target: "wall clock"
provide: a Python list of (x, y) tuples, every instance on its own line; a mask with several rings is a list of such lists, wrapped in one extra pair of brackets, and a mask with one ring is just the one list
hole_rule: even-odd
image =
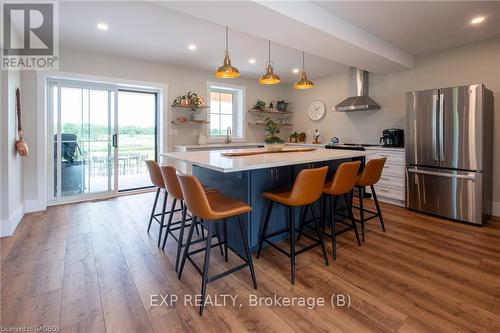
[(308, 108), (307, 112), (309, 117), (311, 120), (316, 121), (320, 120), (325, 116), (326, 112), (326, 105), (323, 101), (317, 100), (313, 100), (315, 101), (312, 101)]

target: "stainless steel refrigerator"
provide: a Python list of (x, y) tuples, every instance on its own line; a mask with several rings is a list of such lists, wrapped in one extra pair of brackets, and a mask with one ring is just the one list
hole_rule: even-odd
[(465, 222), (476, 224), (484, 224), (491, 213), (493, 142), (493, 93), (480, 84), (411, 92), (406, 93), (406, 206), (410, 209)]

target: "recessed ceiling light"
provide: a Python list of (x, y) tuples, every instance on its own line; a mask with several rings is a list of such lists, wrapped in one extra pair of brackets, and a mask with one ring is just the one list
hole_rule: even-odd
[(249, 61), (250, 64), (255, 64), (256, 62), (257, 61), (253, 58), (250, 58)]
[(297, 74), (298, 72), (299, 74), (299, 69), (298, 68), (294, 68), (293, 71), (293, 73)]
[(188, 47), (189, 50), (193, 51), (197, 49), (197, 46), (194, 44), (189, 44)]
[(482, 23), (485, 19), (485, 17), (483, 16), (479, 16), (474, 18), (469, 22), (472, 24), (478, 24)]
[(109, 29), (109, 26), (105, 23), (98, 23), (97, 26), (98, 29), (101, 30), (105, 31)]

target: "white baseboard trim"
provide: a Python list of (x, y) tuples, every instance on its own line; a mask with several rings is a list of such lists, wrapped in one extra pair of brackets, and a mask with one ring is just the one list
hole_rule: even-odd
[(21, 204), (7, 220), (2, 220), (0, 223), (0, 237), (2, 237), (11, 236), (14, 232), (17, 226), (23, 217), (24, 215), (24, 206)]
[(500, 217), (500, 202), (496, 201), (492, 201), (492, 215), (498, 217)]
[(26, 200), (24, 204), (24, 213), (28, 213), (42, 211), (46, 210), (47, 208), (46, 202), (44, 202), (40, 200)]

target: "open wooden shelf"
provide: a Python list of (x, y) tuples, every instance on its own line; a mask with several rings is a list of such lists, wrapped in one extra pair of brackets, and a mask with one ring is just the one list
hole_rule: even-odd
[(294, 113), (290, 111), (284, 111), (286, 112), (279, 111), (275, 109), (265, 109), (264, 111), (256, 109), (250, 109), (249, 112), (256, 113), (263, 113), (281, 115), (291, 115)]
[[(262, 126), (265, 124), (262, 122), (249, 122), (248, 125), (251, 126)], [(278, 124), (278, 126), (288, 127), (292, 127), (294, 125), (292, 124), (287, 123), (285, 124)]]
[(197, 125), (208, 124), (211, 122), (207, 121), (201, 121), (189, 120), (185, 122), (180, 122), (173, 120), (175, 121), (171, 121), (172, 124), (177, 125)]
[(196, 107), (192, 105), (186, 105), (188, 106), (180, 105), (171, 105), (172, 108), (187, 109), (197, 108), (198, 109), (207, 109), (211, 107), (208, 105), (204, 105)]

